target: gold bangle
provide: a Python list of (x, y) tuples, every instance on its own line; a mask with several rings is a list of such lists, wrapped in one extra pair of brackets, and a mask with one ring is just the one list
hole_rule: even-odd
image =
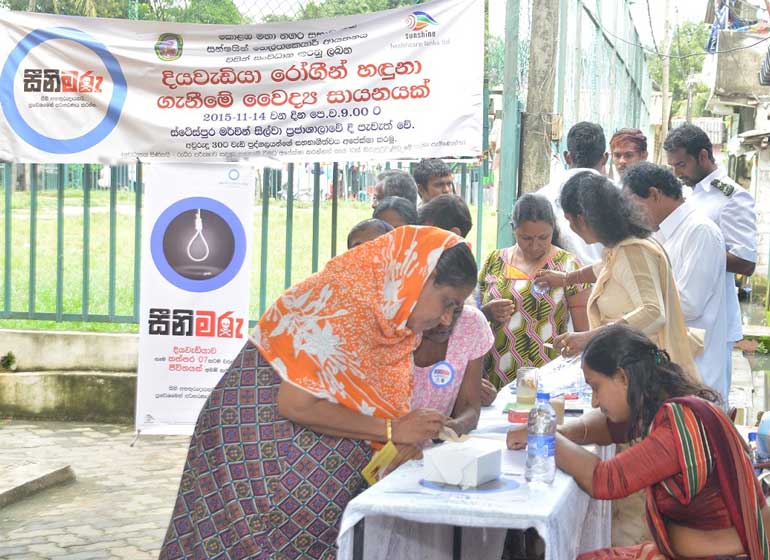
[(391, 419), (387, 419), (385, 420), (386, 424), (386, 430), (387, 440), (389, 443), (392, 439), (392, 423)]

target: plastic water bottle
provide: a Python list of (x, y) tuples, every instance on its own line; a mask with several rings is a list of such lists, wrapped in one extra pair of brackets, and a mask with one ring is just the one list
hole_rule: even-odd
[(531, 291), (534, 297), (538, 299), (545, 295), (549, 290), (548, 285), (543, 282), (533, 280), (531, 284)]
[(528, 414), (528, 441), (525, 478), (529, 482), (551, 484), (555, 477), (556, 468), (555, 455), (556, 442), (555, 438), (557, 423), (556, 414), (549, 402), (551, 394), (538, 391), (535, 405)]
[(757, 431), (758, 432), (757, 439), (757, 453), (760, 460), (765, 461), (770, 460), (770, 411), (767, 411), (762, 414)]
[[(750, 459), (753, 466), (760, 462), (758, 455), (757, 448), (757, 432), (750, 432), (748, 435), (748, 439), (750, 454)], [(758, 476), (762, 472), (755, 468), (755, 472)]]

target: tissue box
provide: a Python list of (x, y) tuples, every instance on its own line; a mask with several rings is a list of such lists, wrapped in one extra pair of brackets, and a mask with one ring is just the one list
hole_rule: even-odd
[(501, 471), (501, 449), (498, 442), (482, 441), (472, 439), (464, 442), (448, 442), (424, 452), (424, 463), (423, 478), (429, 482), (458, 486), (464, 489), (477, 487), (500, 477)]

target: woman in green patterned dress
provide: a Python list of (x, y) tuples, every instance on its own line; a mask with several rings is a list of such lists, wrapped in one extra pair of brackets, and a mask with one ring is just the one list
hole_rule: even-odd
[(550, 346), (554, 337), (567, 331), (571, 317), (574, 330), (579, 331), (587, 330), (586, 303), (590, 292), (589, 285), (549, 289), (532, 281), (537, 270), (546, 269), (568, 272), (580, 269), (581, 265), (576, 257), (558, 247), (558, 231), (552, 207), (547, 199), (539, 195), (527, 194), (520, 198), (514, 208), (511, 225), (517, 242), (511, 247), (493, 251), (482, 268), (479, 279), (479, 292), (481, 306), (495, 333), (495, 344), (485, 358), (485, 377), (497, 389), (514, 380), (519, 367), (540, 367), (559, 355)]

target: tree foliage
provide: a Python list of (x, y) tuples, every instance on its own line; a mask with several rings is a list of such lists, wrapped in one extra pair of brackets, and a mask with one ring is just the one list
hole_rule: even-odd
[(35, 0), (31, 2), (27, 0), (0, 0), (0, 6), (13, 10), (22, 11), (28, 11), (30, 7), (34, 7), (34, 12), (43, 13), (69, 15), (77, 15), (94, 17), (127, 18), (127, 2), (122, 0)]
[[(232, 0), (143, 0), (136, 0), (138, 4), (138, 19), (193, 23), (240, 24), (244, 20)], [(42, 13), (112, 18), (129, 18), (130, 0), (0, 0), (0, 6), (13, 10), (26, 11), (33, 5), (35, 12)]]
[(242, 15), (232, 0), (185, 0), (181, 2), (174, 0), (139, 0), (139, 19), (148, 20), (171, 21), (189, 23), (224, 24), (241, 24), (243, 20)]
[[(706, 55), (705, 46), (709, 32), (708, 27), (701, 23), (687, 22), (678, 26), (673, 33), (671, 52), (669, 83), (672, 96), (671, 116), (685, 116), (688, 93), (687, 79), (695, 78), (701, 73)], [(703, 116), (710, 89), (705, 84), (696, 83), (693, 92), (693, 117)], [(662, 57), (650, 53), (648, 61), (650, 76), (658, 85), (662, 84)], [(683, 56), (702, 52), (702, 55), (679, 58)]]
[(318, 1), (310, 0), (300, 11), (297, 19), (315, 19), (357, 14), (387, 10), (419, 3), (412, 0), (324, 0)]

